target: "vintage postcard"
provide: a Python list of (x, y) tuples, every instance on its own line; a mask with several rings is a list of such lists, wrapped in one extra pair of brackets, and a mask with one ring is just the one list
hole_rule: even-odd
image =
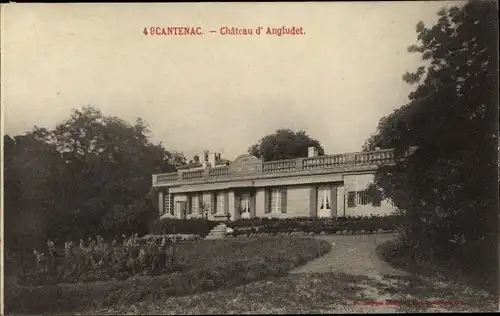
[(377, 313), (498, 311), (498, 170), (498, 7), (495, 1), (406, 1), (392, 2), (41, 4), (5, 4), (1, 5), (2, 205), (2, 309), (4, 314), (218, 314)]

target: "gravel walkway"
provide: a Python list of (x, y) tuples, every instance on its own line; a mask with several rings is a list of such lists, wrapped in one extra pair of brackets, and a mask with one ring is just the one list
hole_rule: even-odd
[(318, 238), (328, 241), (332, 246), (332, 250), (324, 256), (309, 262), (302, 266), (290, 272), (293, 273), (341, 273), (353, 275), (363, 275), (371, 278), (382, 279), (384, 275), (406, 275), (405, 272), (393, 268), (379, 258), (375, 251), (377, 245), (382, 244), (394, 238), (394, 234), (372, 234), (368, 235), (353, 235), (331, 236), (315, 236)]

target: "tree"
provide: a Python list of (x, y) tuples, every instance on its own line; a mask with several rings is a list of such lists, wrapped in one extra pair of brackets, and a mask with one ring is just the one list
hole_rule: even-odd
[(60, 178), (60, 171), (59, 167), (62, 161), (55, 147), (40, 140), (36, 130), (25, 135), (12, 137), (5, 135), (4, 140), (4, 196), (5, 244), (7, 248), (17, 248), (22, 246), (27, 239), (33, 242), (45, 237), (46, 230), (51, 225), (50, 220), (52, 214), (57, 213), (60, 208), (58, 196), (63, 189), (57, 185)]
[(318, 141), (310, 137), (303, 131), (294, 132), (288, 129), (279, 129), (274, 133), (266, 136), (261, 139), (255, 144), (248, 149), (249, 154), (253, 155), (258, 158), (262, 158), (263, 161), (289, 159), (303, 157), (307, 157), (309, 147), (316, 147), (319, 155), (324, 155), (324, 150)]
[(415, 253), (438, 260), (454, 261), (463, 268), (475, 272), (488, 270), (497, 260), (496, 234), (498, 227), (498, 210), (496, 204), (496, 189), (498, 184), (495, 164), (498, 152), (498, 131), (496, 124), (498, 116), (497, 81), (497, 15), (495, 3), (486, 1), (471, 1), (461, 8), (441, 9), (438, 14), (439, 18), (435, 26), (427, 27), (421, 22), (417, 23), (418, 44), (409, 47), (409, 52), (420, 53), (427, 66), (419, 67), (416, 72), (404, 74), (403, 79), (410, 84), (416, 85), (416, 89), (410, 94), (408, 103), (380, 120), (376, 134), (368, 139), (363, 149), (369, 150), (376, 146), (395, 149), (398, 156), (411, 146), (418, 146), (418, 150), (410, 157), (393, 166), (380, 168), (376, 176), (376, 183), (401, 211), (406, 219), (402, 232), (402, 242)]
[(100, 111), (92, 107), (85, 107), (81, 110), (74, 110), (70, 118), (59, 124), (52, 130), (35, 127), (33, 131), (25, 135), (5, 138), (6, 175), (5, 173), (6, 231), (13, 238), (27, 238), (30, 234), (43, 242), (47, 238), (63, 240), (70, 239), (76, 240), (91, 235), (100, 234), (104, 237), (118, 234), (124, 230), (145, 233), (148, 227), (148, 222), (158, 216), (151, 202), (151, 174), (176, 171), (175, 165), (185, 162), (184, 154), (177, 152), (169, 152), (160, 144), (154, 144), (149, 141), (149, 131), (145, 122), (139, 119), (134, 124), (130, 124), (116, 117), (103, 115)]

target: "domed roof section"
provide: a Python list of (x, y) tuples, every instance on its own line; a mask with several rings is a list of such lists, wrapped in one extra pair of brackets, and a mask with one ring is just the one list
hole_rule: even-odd
[(249, 154), (244, 154), (237, 157), (231, 164), (231, 174), (238, 176), (245, 176), (258, 173), (261, 160)]
[(239, 156), (230, 164), (235, 165), (240, 165), (247, 164), (260, 163), (261, 161), (261, 160), (254, 156), (249, 154), (243, 154)]

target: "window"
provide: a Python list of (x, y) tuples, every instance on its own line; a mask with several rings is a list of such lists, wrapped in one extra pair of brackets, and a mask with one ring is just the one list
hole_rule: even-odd
[(322, 210), (327, 209), (331, 209), (330, 204), (330, 191), (329, 187), (320, 187), (318, 191), (318, 198), (320, 202), (320, 207), (318, 207)]
[(266, 209), (266, 213), (286, 213), (286, 208), (287, 208), (286, 204), (287, 198), (287, 189), (283, 187), (281, 188), (274, 188), (268, 191), (268, 201), (267, 199), (268, 206)]
[(224, 192), (221, 192), (216, 195), (216, 213), (219, 214), (224, 214), (225, 212), (225, 196)]
[(281, 200), (281, 193), (279, 189), (273, 189), (271, 195), (272, 202), (271, 203), (271, 212), (275, 213), (280, 212)]
[(195, 194), (196, 195), (190, 195), (190, 209), (188, 209), (188, 214), (199, 214), (200, 212), (200, 200), (199, 195)]
[(250, 196), (246, 194), (244, 195), (242, 195), (240, 199), (240, 209), (241, 213), (250, 213)]
[(370, 204), (370, 198), (366, 191), (357, 191), (356, 194), (356, 201), (358, 205), (366, 205)]
[(351, 191), (347, 193), (349, 194), (348, 195), (347, 202), (348, 207), (356, 207), (356, 193), (355, 191)]
[(348, 202), (347, 200), (348, 207), (355, 207), (358, 205), (371, 205), (375, 207), (380, 207), (382, 198), (381, 193), (379, 190), (374, 191), (370, 191), (365, 190), (361, 191), (352, 191), (348, 192)]

